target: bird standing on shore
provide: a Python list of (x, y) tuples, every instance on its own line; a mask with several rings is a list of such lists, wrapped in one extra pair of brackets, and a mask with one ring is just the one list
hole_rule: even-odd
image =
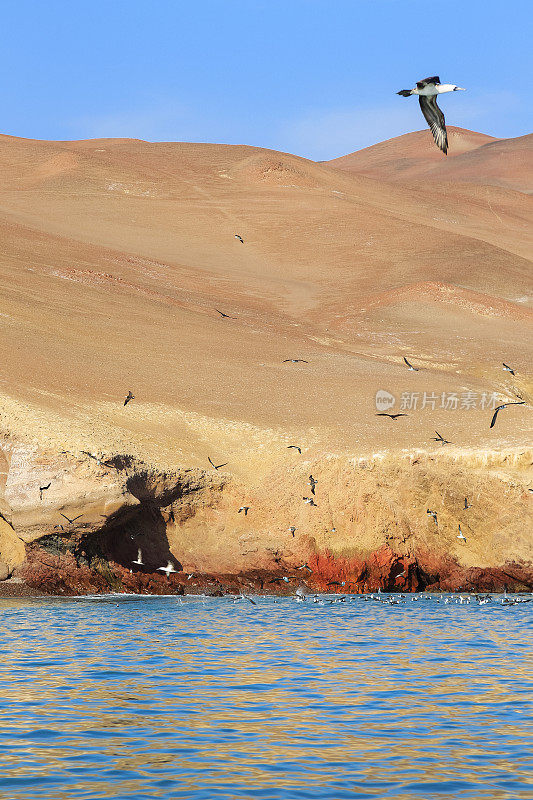
[(444, 114), (437, 104), (436, 99), (439, 94), (460, 90), (464, 90), (463, 88), (452, 84), (441, 84), (439, 76), (433, 76), (419, 81), (414, 89), (406, 90), (401, 90), (396, 94), (406, 97), (413, 95), (418, 95), (420, 107), (424, 117), (430, 128), (435, 142), (441, 151), (446, 155), (448, 150), (448, 140)]

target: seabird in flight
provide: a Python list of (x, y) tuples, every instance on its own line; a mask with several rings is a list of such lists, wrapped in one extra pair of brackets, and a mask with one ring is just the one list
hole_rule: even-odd
[(221, 317), (226, 318), (233, 319), (237, 319), (229, 315), (215, 308), (215, 310)]
[(291, 525), (288, 529), (288, 530), (292, 535), (293, 539), (294, 538), (295, 530), (296, 532), (296, 527), (292, 526)]
[(240, 513), (244, 511), (246, 517), (250, 507), (244, 506), (243, 506), (238, 509), (238, 513)]
[(257, 605), (255, 601), (248, 596), (241, 592), (240, 596), (243, 600), (247, 600), (249, 602), (253, 605)]
[(303, 359), (298, 359), (300, 358), (296, 359), (286, 359), (281, 363), (309, 363), (309, 362)]
[(40, 499), (42, 502), (42, 492), (50, 488), (51, 484), (51, 481), (48, 485), (39, 487)]
[(470, 508), (471, 506), (468, 502), (468, 500), (466, 496), (464, 499), (464, 509), (466, 510)]
[(244, 239), (238, 234), (234, 234), (235, 238), (239, 240), (242, 243), (244, 243)]
[(394, 422), (399, 417), (405, 416), (409, 416), (407, 414), (399, 413), (391, 414), (383, 412), (379, 413), (377, 413), (376, 416), (382, 416), (391, 418)]
[(504, 371), (508, 371), (510, 374), (515, 375), (515, 371), (509, 366), (503, 362), (502, 361)]
[(301, 453), (301, 449), (299, 446), (293, 445), (291, 445), (286, 448), (288, 449), (296, 449), (300, 455)]
[(139, 548), (138, 550), (137, 559), (132, 561), (133, 564), (142, 565), (144, 565), (144, 563), (142, 559), (142, 550)]
[(465, 89), (452, 84), (441, 84), (439, 76), (434, 76), (419, 81), (414, 89), (406, 90), (401, 90), (396, 94), (406, 97), (413, 95), (418, 95), (421, 110), (431, 130), (436, 144), (444, 154), (447, 154), (448, 146), (447, 134), (444, 114), (438, 106), (436, 100), (438, 94)]
[(430, 437), (432, 441), (433, 440), (439, 442), (441, 442), (442, 445), (452, 443), (449, 441), (444, 439), (438, 431), (435, 431), (437, 435), (436, 437)]
[(210, 457), (208, 457), (208, 460), (215, 470), (217, 470), (224, 466), (226, 466), (228, 462), (227, 462), (217, 465), (214, 464)]
[(466, 538), (462, 532), (460, 524), (458, 527), (459, 531), (459, 533), (457, 537), (459, 539), (466, 542)]
[(126, 406), (133, 398), (134, 400), (134, 396), (130, 390), (124, 401), (124, 406)]
[(300, 566), (296, 568), (299, 570), (306, 570), (310, 573), (314, 572), (313, 571), (308, 565), (309, 564), (305, 563)]
[(316, 504), (313, 498), (305, 497), (301, 498), (305, 501), (305, 503), (316, 507)]
[(67, 516), (60, 512), (61, 516), (62, 516), (71, 524), (73, 524), (76, 520), (80, 519), (83, 515), (79, 515), (76, 517), (72, 519), (68, 518)]
[(519, 401), (515, 402), (511, 402), (502, 404), (496, 408), (490, 424), (490, 428), (494, 427), (496, 420), (499, 411), (511, 405), (525, 404), (525, 401)]
[(174, 568), (174, 567), (171, 561), (168, 561), (167, 566), (165, 567), (161, 567), (157, 568), (159, 572), (160, 571), (164, 572), (167, 576), (167, 578), (169, 577), (170, 573), (174, 573), (178, 571)]
[(438, 527), (437, 515), (437, 512), (427, 509), (427, 514), (433, 517), (435, 523)]
[(311, 490), (311, 492), (314, 496), (315, 494), (315, 487), (318, 482), (318, 480), (317, 482), (311, 474), (309, 477), (309, 483)]
[(407, 359), (406, 357), (403, 357), (403, 359), (405, 363), (411, 371), (419, 371), (419, 368), (414, 367)]

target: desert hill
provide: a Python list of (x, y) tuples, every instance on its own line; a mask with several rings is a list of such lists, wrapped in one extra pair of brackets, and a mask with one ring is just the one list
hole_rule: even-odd
[[(209, 523), (187, 523), (188, 536), (198, 536), (198, 525), (218, 530), (215, 550), (195, 556), (207, 570), (221, 541), (241, 541), (231, 558), (243, 569), (243, 550), (253, 552), (273, 516), (264, 487), (274, 486), (284, 511), (274, 525), (281, 530), (297, 515), (316, 547), (324, 510), (301, 517), (307, 475), (324, 464), (362, 459), (369, 464), (420, 450), (439, 460), (444, 450), (430, 439), (438, 429), (450, 440), (445, 467), (431, 479), (444, 482), (455, 459), (479, 464), (486, 453), (506, 452), (506, 464), (518, 464), (519, 476), (505, 478), (526, 485), (524, 453), (531, 440), (531, 204), (524, 166), (530, 139), (500, 140), (454, 129), (447, 175), (435, 147), (423, 151), (420, 131), (326, 164), (256, 147), (115, 140), (49, 142), (0, 137), (0, 224), (2, 232), (0, 330), (3, 364), (0, 388), (0, 412), (5, 460), (2, 513), (18, 537), (27, 541), (51, 534), (60, 512), (84, 511), (79, 535), (99, 529), (102, 510), (142, 502), (84, 452), (108, 459), (124, 453), (157, 476), (194, 469), (199, 492), (204, 484), (239, 504), (239, 495), (255, 495), (262, 512), (244, 519), (213, 510)], [(418, 407), (396, 422), (376, 415), (375, 395), (380, 388), (394, 394), (398, 412), (403, 394), (418, 394)], [(502, 412), (491, 430), (489, 398), (526, 399), (527, 403)], [(347, 529), (338, 524), (328, 548), (349, 550)], [(366, 546), (381, 547), (384, 529), (370, 534)], [(442, 397), (458, 396), (458, 409), (446, 408)], [(207, 458), (227, 465), (221, 473), (212, 471)], [(51, 478), (51, 487), (40, 501), (38, 488)], [(465, 396), (476, 397), (475, 407), (459, 407)], [(421, 408), (424, 391), (438, 400)], [(304, 557), (310, 544), (307, 538), (294, 557)], [(173, 546), (184, 549), (178, 525)], [(125, 407), (122, 400), (130, 389), (136, 398)], [(287, 446), (296, 443), (303, 449), (301, 458)], [(503, 480), (502, 465), (495, 467), (495, 481)], [(330, 467), (331, 481), (346, 473)], [(393, 518), (400, 507), (398, 497), (390, 507)], [(515, 376), (503, 370), (502, 362), (513, 365)], [(404, 355), (420, 369), (409, 372)], [(505, 525), (511, 537), (517, 520)], [(432, 177), (421, 184), (419, 170)]]

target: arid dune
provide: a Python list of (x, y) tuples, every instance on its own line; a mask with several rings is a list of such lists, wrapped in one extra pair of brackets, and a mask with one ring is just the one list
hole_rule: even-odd
[[(0, 509), (7, 526), (0, 534), (0, 559), (11, 569), (22, 560), (20, 543), (62, 537), (63, 543), (101, 535), (104, 515), (117, 514), (104, 530), (123, 531), (126, 516), (145, 502), (128, 483), (137, 472), (175, 484), (170, 494), (154, 490), (149, 501), (170, 512), (160, 531), (174, 557), (191, 568), (213, 573), (225, 553), (222, 572), (287, 568), (299, 559), (329, 553), (357, 556), (399, 545), (385, 535), (395, 531), (402, 502), (415, 504), (422, 516), (437, 485), (447, 505), (447, 478), (455, 485), (454, 464), (479, 487), (479, 465), (489, 458), (494, 486), (488, 519), (479, 508), (474, 550), (452, 551), (465, 568), (499, 565), (506, 547), (531, 520), (530, 465), (533, 389), (531, 366), (532, 299), (531, 137), (500, 141), (474, 132), (451, 129), (449, 159), (441, 157), (428, 131), (413, 133), (324, 164), (257, 147), (116, 140), (49, 142), (0, 137), (0, 223), (3, 245), (0, 255), (0, 341), (3, 355), (0, 408), (4, 462)], [(430, 464), (420, 485), (410, 473), (408, 495), (391, 488), (390, 515), (380, 512), (379, 465), (385, 458), (387, 481), (404, 481), (417, 453)], [(373, 469), (367, 514), (346, 473), (362, 460)], [(352, 493), (360, 523), (334, 526), (330, 540), (323, 539), (324, 509), (337, 504), (349, 518)], [(415, 558), (428, 544), (408, 514), (401, 557)], [(407, 416), (394, 420), (376, 416), (376, 391), (390, 391)], [(304, 533), (276, 560), (274, 542), (297, 514)], [(505, 537), (496, 557), (483, 560), (485, 529), (494, 537), (501, 528)], [(184, 513), (182, 490), (185, 470), (194, 470), (196, 499)], [(514, 514), (503, 520), (494, 499), (513, 484)], [(122, 454), (132, 458), (128, 469), (98, 465), (84, 451), (107, 460)], [(303, 503), (310, 471), (319, 479), (316, 510)], [(526, 401), (501, 412), (493, 429), (489, 427), (495, 401)], [(522, 543), (508, 557), (531, 563), (531, 540)], [(61, 514), (82, 513), (82, 521), (61, 531)], [(234, 509), (249, 496), (257, 506), (245, 517)], [(436, 429), (452, 442), (446, 447), (431, 441)], [(214, 472), (207, 459), (228, 465)], [(420, 370), (407, 370), (404, 355)], [(52, 484), (40, 499), (39, 485)], [(136, 399), (122, 405), (129, 389)]]

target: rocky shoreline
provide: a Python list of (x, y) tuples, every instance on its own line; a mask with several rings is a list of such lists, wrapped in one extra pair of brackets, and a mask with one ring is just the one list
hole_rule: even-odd
[[(105, 594), (111, 592), (141, 594), (252, 594), (293, 595), (300, 586), (306, 594), (325, 592), (359, 594), (381, 591), (390, 592), (533, 591), (533, 553), (527, 520), (531, 494), (527, 486), (531, 452), (401, 453), (354, 459), (330, 459), (325, 463), (304, 463), (298, 471), (274, 470), (261, 484), (250, 487), (230, 474), (196, 469), (160, 471), (124, 454), (98, 458), (88, 453), (51, 453), (21, 448), (19, 443), (5, 441), (0, 453), (4, 461), (4, 479), (0, 493), (0, 596), (20, 596)], [(302, 503), (309, 471), (318, 476), (314, 506)], [(238, 512), (244, 501), (250, 510), (245, 514)], [(167, 575), (162, 568), (170, 562), (173, 571)]]

